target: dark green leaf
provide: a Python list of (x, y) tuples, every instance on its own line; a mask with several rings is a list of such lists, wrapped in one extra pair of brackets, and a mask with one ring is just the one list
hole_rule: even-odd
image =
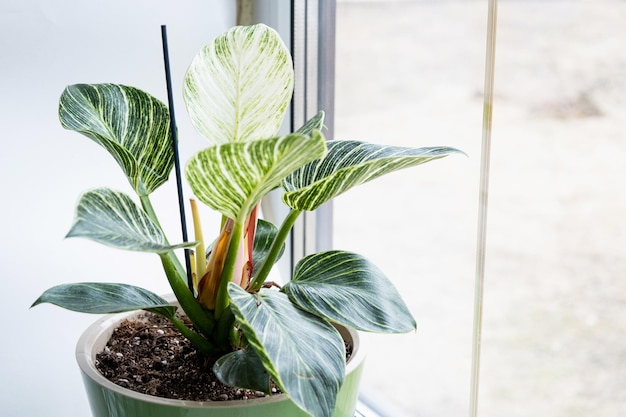
[(173, 150), (171, 142), (171, 133), (169, 111), (163, 103), (137, 88), (114, 84), (79, 84), (67, 87), (61, 95), (59, 107), (59, 117), (64, 128), (78, 132), (88, 137), (106, 149), (116, 160), (126, 175), (132, 186), (139, 195), (148, 195), (166, 181), (173, 166)]
[(299, 129), (295, 132), (308, 136), (311, 136), (313, 132), (317, 130), (321, 131), (324, 126), (324, 122), (325, 114), (322, 110), (315, 115), (315, 116), (310, 119)]
[(44, 303), (50, 303), (69, 310), (85, 313), (102, 314), (116, 313), (143, 309), (169, 318), (174, 316), (177, 309), (162, 298), (155, 294), (142, 288), (126, 284), (108, 283), (76, 283), (58, 285), (47, 290), (35, 301), (31, 307)]
[(167, 244), (163, 232), (132, 199), (123, 193), (104, 188), (100, 188), (84, 193), (81, 197), (77, 206), (73, 225), (67, 237), (84, 237), (112, 247), (128, 250), (159, 253), (163, 253), (181, 247), (193, 247), (197, 242), (191, 242), (174, 245)]
[(442, 147), (418, 148), (411, 148), (377, 145), (354, 141), (327, 141), (328, 153), (321, 159), (310, 162), (287, 177), (283, 182), (283, 187), (286, 192), (282, 198), (288, 206), (298, 210), (313, 210), (329, 200), (353, 187), (397, 170), (417, 165), (460, 152), (454, 148)]
[[(278, 231), (277, 227), (270, 222), (262, 219), (257, 219), (257, 225), (253, 247), (253, 265), (258, 266), (262, 264), (267, 256)], [(212, 249), (213, 243), (207, 247), (206, 254), (207, 260)], [(285, 246), (284, 243), (277, 258), (279, 260), (284, 252)]]
[(235, 387), (250, 389), (267, 393), (271, 393), (270, 378), (261, 361), (253, 349), (247, 348), (228, 353), (217, 360), (213, 368), (214, 373), (224, 384)]
[(250, 294), (231, 282), (227, 288), (231, 299), (231, 308), (250, 346), (254, 349), (275, 382), (283, 391), (287, 393), (294, 403), (314, 417), (330, 417), (334, 408), (337, 394), (345, 375), (345, 350), (343, 341), (337, 330), (325, 320), (301, 310), (291, 303), (285, 294), (273, 290), (261, 289), (258, 294)]
[(293, 279), (283, 287), (282, 291), (286, 293), (292, 301), (306, 311), (346, 326), (365, 331), (387, 333), (398, 333), (414, 330), (416, 326), (415, 321), (395, 287), (375, 265), (358, 254), (341, 251), (327, 251), (304, 257), (296, 266)]
[[(253, 264), (255, 267), (262, 265), (269, 252), (272, 244), (278, 232), (278, 228), (266, 220), (258, 219), (253, 248)], [(281, 257), (285, 248), (284, 243), (281, 250), (277, 258), (277, 260)]]

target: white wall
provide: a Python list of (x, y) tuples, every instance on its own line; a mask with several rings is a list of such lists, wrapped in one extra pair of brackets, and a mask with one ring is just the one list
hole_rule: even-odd
[[(66, 85), (77, 83), (117, 82), (139, 87), (166, 101), (160, 33), (160, 24), (167, 24), (182, 155), (188, 155), (202, 143), (188, 123), (180, 93), (182, 77), (188, 63), (199, 48), (235, 22), (234, 1), (185, 0), (180, 2), (157, 0), (91, 2), (75, 0), (3, 0), (0, 4), (0, 119), (2, 149), (0, 153), (0, 233), (0, 275), (3, 298), (0, 308), (4, 320), (0, 348), (0, 414), (13, 417), (62, 416), (88, 416), (89, 412), (78, 370), (74, 360), (74, 345), (83, 328), (97, 317), (74, 313), (46, 305), (29, 310), (31, 303), (48, 287), (65, 282), (90, 281), (123, 281), (161, 292), (169, 290), (155, 255), (122, 252), (79, 239), (62, 240), (71, 225), (75, 203), (81, 191), (101, 185), (132, 192), (113, 159), (94, 143), (76, 133), (63, 130), (56, 117), (58, 97)], [(154, 195), (153, 201), (173, 241), (178, 234), (175, 188), (167, 186)]]

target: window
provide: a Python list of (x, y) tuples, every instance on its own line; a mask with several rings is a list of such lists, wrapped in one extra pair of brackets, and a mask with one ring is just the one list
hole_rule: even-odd
[[(284, 131), (289, 132), (297, 129), (321, 109), (327, 111), (325, 136), (332, 139), (334, 120), (334, 57), (335, 1), (243, 1), (239, 2), (239, 20), (247, 23), (262, 22), (278, 30), (291, 49), (296, 73), (294, 99)], [(283, 256), (279, 264), (283, 277), (288, 279), (292, 266), (304, 255), (332, 248), (332, 203), (328, 203), (315, 212), (304, 212), (294, 227), (291, 238), (291, 248), (287, 248), (289, 255)], [(276, 193), (270, 201), (264, 202), (263, 209), (265, 215), (271, 219), (284, 217), (287, 213), (281, 204), (277, 204), (281, 194)], [(284, 212), (277, 212), (283, 208)]]
[[(500, 1), (499, 9), (486, 280), (479, 413), (480, 417), (503, 416), (616, 416), (626, 411), (625, 345), (621, 336), (626, 329), (623, 311), (625, 288), (626, 206), (624, 124), (624, 57), (626, 4), (609, 1)], [(398, 337), (392, 344), (387, 337), (372, 339), (365, 384), (409, 415), (436, 417), (467, 415), (468, 406), (473, 291), (487, 1), (345, 1), (337, 3), (336, 136), (414, 145), (447, 144), (462, 148), (470, 157), (448, 159), (395, 174), (359, 188), (334, 201), (334, 246), (355, 248), (374, 260), (407, 296), (418, 323), (418, 334)]]
[(480, 151), (487, 2), (428, 2), (340, 1), (337, 6), (336, 117), (335, 127), (336, 137), (404, 146), (450, 145), (464, 150), (470, 157), (454, 156), (391, 174), (356, 188), (334, 200), (334, 244), (338, 249), (349, 248), (373, 260), (399, 289), (417, 321), (417, 333), (393, 336), (368, 336), (369, 353), (363, 385), (369, 394), (411, 416), (447, 417), (467, 415), (470, 376), (478, 171)]

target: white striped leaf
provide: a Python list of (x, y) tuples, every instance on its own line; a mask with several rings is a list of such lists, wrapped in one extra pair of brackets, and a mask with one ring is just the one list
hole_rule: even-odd
[(292, 302), (310, 313), (358, 330), (383, 333), (401, 333), (415, 330), (417, 324), (400, 295), (389, 279), (372, 263), (360, 255), (342, 251), (329, 251), (314, 254), (301, 259), (296, 266), (293, 279), (282, 288)]
[(229, 283), (228, 290), (231, 300), (231, 308), (249, 344), (255, 351), (276, 384), (291, 398), (293, 402), (312, 416), (321, 417), (330, 417), (334, 408), (338, 391), (343, 381), (345, 370), (345, 350), (343, 341), (337, 330), (326, 321), (300, 309), (291, 303), (285, 294), (272, 290), (262, 289), (258, 294), (250, 294), (233, 283)]
[[(253, 250), (253, 265), (255, 266), (262, 265), (265, 261), (273, 243), (278, 233), (277, 227), (271, 223), (262, 219), (258, 219), (254, 237)], [(284, 252), (285, 247), (284, 243), (281, 247), (280, 252), (276, 260), (280, 259), (280, 258)]]
[(173, 153), (169, 113), (167, 107), (161, 102), (147, 93), (133, 87), (114, 84), (80, 84), (67, 87), (61, 95), (59, 107), (59, 117), (64, 128), (78, 132), (90, 138), (103, 147), (114, 157), (126, 175), (131, 185), (139, 195), (147, 195), (166, 182), (173, 166)]
[(192, 249), (198, 242), (190, 242), (173, 245), (169, 245), (160, 227), (153, 222), (144, 211), (133, 202), (126, 194), (105, 188), (100, 188), (84, 193), (80, 198), (76, 208), (74, 223), (67, 237), (84, 237), (106, 245), (120, 249), (146, 252), (163, 253), (178, 248), (187, 247)]
[(323, 159), (314, 161), (297, 170), (285, 179), (283, 186), (286, 192), (283, 197), (284, 202), (292, 208), (300, 210), (313, 210), (329, 200), (353, 187), (397, 170), (417, 165), (460, 152), (454, 148), (444, 147), (412, 148), (378, 145), (355, 141), (328, 141), (328, 154)]
[(50, 303), (69, 310), (85, 313), (102, 314), (118, 313), (143, 309), (169, 318), (175, 316), (177, 308), (169, 304), (166, 300), (151, 292), (142, 288), (126, 284), (83, 282), (85, 283), (64, 284), (53, 287), (47, 290), (35, 301), (31, 307), (44, 303)]
[(184, 100), (193, 125), (198, 131), (213, 144), (219, 144), (260, 139), (274, 136), (278, 132), (292, 96), (294, 79), (293, 63), (289, 52), (276, 31), (262, 24), (251, 26), (239, 26), (231, 29), (203, 48), (194, 58), (186, 74), (183, 89)]
[[(267, 257), (278, 233), (278, 228), (270, 222), (263, 219), (257, 219), (257, 225), (254, 236), (253, 249), (253, 266), (262, 265)], [(212, 242), (206, 249), (205, 255), (207, 260), (213, 248), (214, 242)], [(276, 261), (283, 255), (285, 248), (284, 242), (278, 254)]]
[(320, 111), (310, 119), (301, 127), (295, 132), (298, 133), (309, 136), (315, 131), (317, 130), (321, 131), (323, 129), (324, 125), (325, 114), (324, 111)]
[(245, 142), (231, 143), (213, 146), (199, 152), (191, 158), (186, 167), (186, 177), (194, 193), (198, 199), (213, 209), (230, 218), (243, 222), (260, 199), (279, 184), (289, 174), (310, 161), (323, 157), (326, 151), (325, 140), (320, 132), (316, 131), (309, 137), (294, 133), (282, 137)]
[(227, 385), (234, 387), (244, 388), (271, 394), (270, 376), (264, 367), (262, 362), (254, 350), (248, 347), (227, 354), (219, 358), (215, 363), (212, 369), (214, 373), (220, 381)]

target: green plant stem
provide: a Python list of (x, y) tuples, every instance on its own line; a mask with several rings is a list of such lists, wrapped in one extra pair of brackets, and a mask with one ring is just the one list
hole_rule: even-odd
[[(183, 310), (199, 331), (207, 337), (211, 336), (215, 322), (210, 314), (196, 299), (187, 286), (185, 270), (173, 251), (169, 251), (159, 255), (170, 286), (172, 289)], [(146, 213), (162, 231), (162, 228), (148, 196), (139, 196), (143, 208)], [(165, 241), (167, 244), (167, 237)]]
[(244, 227), (244, 222), (239, 222), (235, 221), (224, 264), (216, 301), (215, 314), (215, 318), (219, 320), (222, 314), (229, 304), (229, 299), (227, 291), (228, 283), (232, 281), (233, 275), (236, 271), (234, 270), (240, 245), (242, 239)]
[[(165, 244), (169, 244), (168, 240), (164, 233), (153, 207), (148, 195), (143, 196), (141, 195), (139, 196), (142, 207), (146, 213), (150, 218), (159, 228), (163, 233), (164, 238), (165, 236)], [(186, 283), (186, 277), (187, 275), (185, 269), (176, 255), (171, 251), (167, 253), (171, 261), (176, 269), (178, 273), (179, 279)]]
[(200, 332), (210, 338), (215, 324), (215, 321), (211, 315), (197, 300), (189, 290), (186, 284), (182, 279), (171, 259), (171, 255), (172, 251), (164, 254), (160, 254), (161, 261), (169, 283), (184, 312)]
[(228, 349), (231, 345), (231, 334), (234, 328), (235, 318), (230, 308), (226, 308), (220, 318), (217, 322), (215, 328), (213, 338), (216, 341), (217, 345), (224, 349)]
[(180, 319), (175, 316), (168, 318), (176, 327), (184, 337), (191, 341), (198, 349), (207, 355), (213, 355), (222, 351), (211, 343), (205, 338), (198, 333), (187, 327)]
[(258, 270), (250, 284), (249, 288), (253, 291), (256, 291), (260, 289), (267, 278), (281, 251), (282, 247), (288, 236), (295, 222), (302, 212), (301, 210), (292, 209), (282, 223), (274, 240), (266, 258)]
[[(139, 195), (140, 200), (142, 207), (146, 213), (151, 219), (159, 228), (161, 231), (163, 230), (161, 226), (158, 218), (150, 200), (148, 195)], [(167, 238), (165, 238), (166, 240), (167, 242)]]

